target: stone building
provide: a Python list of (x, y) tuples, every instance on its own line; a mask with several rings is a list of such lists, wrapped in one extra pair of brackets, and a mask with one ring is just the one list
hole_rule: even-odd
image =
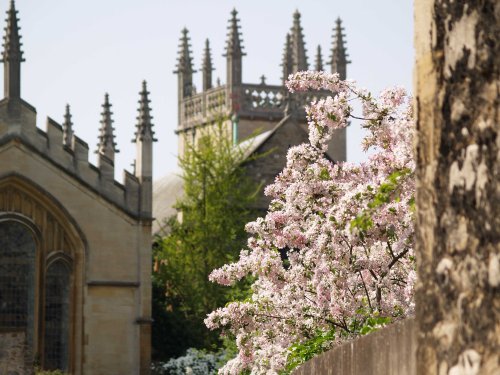
[(88, 162), (89, 146), (73, 133), (70, 110), (67, 105), (62, 125), (48, 117), (45, 132), (36, 127), (36, 109), (23, 100), (21, 94), (21, 64), (24, 60), (15, 5), (11, 0), (5, 31), (2, 59), (4, 66), (4, 97), (0, 102), (0, 374), (30, 373), (34, 363), (45, 369), (60, 369), (73, 374), (109, 375), (114, 374), (148, 374), (150, 361), (152, 181), (152, 151), (153, 135), (147, 89), (145, 81), (140, 94), (138, 122), (134, 140), (137, 146), (135, 173), (124, 172), (123, 184), (114, 180), (114, 162), (116, 150), (111, 107), (107, 94), (104, 101), (98, 147), (98, 165), (94, 166)]
[[(245, 163), (248, 173), (257, 182), (267, 186), (285, 166), (287, 149), (291, 146), (306, 142), (308, 138), (307, 125), (304, 106), (316, 98), (330, 93), (319, 92), (290, 94), (284, 84), (290, 74), (310, 69), (320, 71), (324, 70), (321, 46), (317, 47), (314, 66), (310, 67), (301, 24), (301, 15), (297, 10), (293, 15), (293, 22), (290, 32), (286, 35), (281, 67), (282, 79), (279, 85), (267, 84), (264, 75), (259, 83), (243, 83), (242, 76), (244, 51), (237, 11), (233, 10), (230, 17), (225, 51), (226, 63), (226, 84), (213, 83), (212, 74), (213, 69), (209, 39), (206, 40), (201, 67), (202, 81), (202, 91), (197, 93), (193, 84), (194, 67), (190, 42), (187, 29), (183, 29), (180, 41), (178, 59), (175, 72), (178, 76), (178, 124), (176, 132), (179, 136), (179, 145), (178, 154), (182, 155), (186, 142), (195, 142), (201, 133), (208, 131), (217, 121), (222, 121), (229, 137), (233, 139), (235, 145), (245, 142), (250, 148), (248, 155), (255, 153), (268, 153), (266, 157), (256, 159)], [(164, 219), (176, 212), (171, 207), (182, 194), (182, 179), (174, 175), (168, 175), (155, 182), (153, 213), (156, 220), (152, 227), (154, 232), (161, 231)], [(328, 61), (332, 73), (338, 72), (342, 79), (346, 79), (346, 67), (348, 62), (341, 19), (336, 19), (330, 57)], [(329, 146), (328, 156), (335, 161), (346, 161), (346, 129), (337, 130)], [(257, 202), (257, 209), (263, 212), (268, 208), (269, 200), (262, 195)]]

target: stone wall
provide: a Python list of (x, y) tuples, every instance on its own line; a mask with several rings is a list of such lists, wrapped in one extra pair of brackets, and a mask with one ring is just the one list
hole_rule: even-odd
[(408, 319), (392, 325), (373, 333), (348, 342), (314, 358), (294, 371), (293, 375), (311, 375), (315, 374), (328, 375), (416, 375), (416, 335), (414, 319)]
[(5, 375), (27, 375), (32, 373), (28, 369), (28, 356), (25, 350), (25, 333), (20, 331), (18, 332), (0, 332), (0, 374)]
[(17, 117), (12, 117), (8, 101), (0, 101), (0, 147), (16, 142), (24, 143), (32, 152), (41, 156), (62, 172), (74, 178), (87, 188), (133, 217), (139, 217), (139, 188), (140, 184), (136, 176), (127, 171), (123, 171), (123, 184), (114, 180), (114, 163), (103, 157), (98, 167), (89, 162), (89, 145), (74, 134), (70, 147), (63, 144), (63, 131), (62, 126), (52, 119), (47, 118), (46, 125), (46, 131), (43, 131), (36, 126), (36, 109), (21, 99), (20, 104), (16, 102), (19, 113)]
[[(144, 324), (151, 316), (151, 250), (150, 227), (137, 221), (118, 207), (99, 196), (60, 170), (45, 158), (33, 152), (22, 143), (11, 143), (0, 147), (0, 190), (0, 216), (4, 219), (26, 220), (35, 226), (40, 236), (40, 264), (44, 264), (49, 257), (67, 250), (75, 250), (63, 252), (72, 259), (72, 276), (71, 301), (70, 372), (75, 375), (85, 374), (98, 375), (118, 374), (123, 375), (149, 374), (149, 368), (145, 365), (150, 344)], [(34, 318), (40, 333), (43, 329), (41, 316), (44, 301), (39, 299), (39, 307)], [(43, 353), (42, 344), (38, 340), (34, 346), (35, 353)]]
[(416, 290), (416, 317), (419, 342), (417, 354), (418, 375), (500, 374), (500, 191), (499, 187), (500, 163), (500, 2), (496, 0), (470, 1), (436, 0), (416, 0), (415, 5), (415, 44), (416, 52), (415, 87), (415, 103), (417, 138), (416, 156), (417, 166), (417, 203), (416, 250), (418, 266), (418, 282)]

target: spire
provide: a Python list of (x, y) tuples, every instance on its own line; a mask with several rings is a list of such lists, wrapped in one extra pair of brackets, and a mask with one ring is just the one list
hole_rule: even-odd
[(317, 47), (317, 51), (315, 63), (315, 71), (323, 71), (323, 63), (322, 58), (321, 47), (319, 44)]
[(177, 73), (179, 77), (179, 88), (178, 86), (180, 100), (185, 97), (191, 96), (192, 92), (192, 76), (195, 71), (193, 67), (190, 48), (191, 47), (190, 40), (188, 35), (188, 31), (185, 27), (182, 31), (182, 35), (180, 39), (179, 50), (177, 64), (176, 69), (173, 73)]
[(23, 53), (21, 49), (21, 45), (19, 31), (17, 12), (14, 1), (11, 0), (9, 9), (7, 12), (7, 23), (5, 30), (2, 58), (2, 62), (4, 63), (4, 96), (7, 98), (20, 98), (20, 68), (21, 62), (25, 61), (23, 57)]
[(300, 14), (297, 9), (293, 16), (293, 25), (291, 29), (291, 44), (293, 60), (293, 72), (308, 70), (308, 65), (305, 45), (304, 38), (302, 31), (303, 30), (300, 23)]
[(346, 52), (346, 49), (344, 39), (345, 35), (343, 32), (342, 22), (340, 18), (337, 18), (336, 22), (336, 26), (334, 30), (333, 43), (331, 52), (332, 54), (330, 58), (331, 70), (332, 73), (339, 73), (341, 79), (346, 79), (346, 65), (351, 62), (347, 59), (348, 55)]
[(157, 140), (154, 137), (154, 132), (152, 129), (153, 125), (151, 121), (153, 117), (151, 115), (151, 110), (149, 105), (150, 101), (148, 97), (149, 93), (147, 90), (147, 85), (146, 81), (142, 81), (142, 89), (140, 93), (139, 107), (138, 111), (137, 122), (136, 127), (135, 138), (132, 142), (144, 141), (148, 141), (152, 142)]
[(146, 81), (143, 81), (140, 96), (135, 136), (136, 150), (136, 157), (134, 167), (134, 173), (141, 185), (140, 192), (140, 199), (139, 204), (141, 217), (151, 218), (152, 212), (152, 184), (153, 162), (153, 144), (156, 140), (154, 136), (151, 113), (149, 96)]
[(231, 18), (229, 21), (227, 39), (226, 48), (226, 52), (223, 56), (227, 57), (229, 56), (236, 57), (240, 57), (246, 55), (243, 50), (242, 42), (240, 38), (241, 34), (240, 30), (239, 21), (240, 21), (237, 17), (238, 12), (234, 8), (231, 13)]
[(182, 34), (180, 40), (178, 57), (177, 70), (173, 73), (192, 73), (196, 71), (193, 68), (190, 47), (191, 49), (190, 39), (188, 35), (189, 32), (187, 28), (183, 28), (181, 32)]
[(111, 117), (112, 113), (110, 109), (111, 105), (109, 102), (109, 96), (106, 92), (104, 104), (102, 105), (103, 111), (101, 114), (101, 125), (100, 132), (98, 138), (99, 140), (97, 153), (105, 156), (113, 162), (115, 153), (119, 152), (116, 148), (116, 144), (114, 140), (114, 129), (112, 125), (113, 121)]
[(293, 65), (293, 58), (291, 46), (291, 37), (290, 33), (287, 33), (286, 38), (282, 60), (281, 67), (282, 65), (282, 75), (283, 73), (282, 79), (283, 83), (287, 80), (289, 75), (292, 73)]
[(73, 126), (72, 119), (71, 121), (72, 116), (70, 112), (70, 108), (69, 104), (67, 104), (65, 109), (64, 120), (62, 125), (63, 131), (63, 145), (69, 147), (71, 147), (71, 143), (74, 132), (73, 131)]
[(203, 82), (202, 88), (204, 92), (205, 91), (211, 88), (212, 88), (212, 72), (214, 69), (212, 63), (211, 53), (210, 48), (209, 41), (208, 37), (205, 42), (205, 46), (203, 60), (202, 64)]
[(242, 56), (247, 55), (243, 51), (239, 21), (237, 17), (237, 12), (234, 8), (231, 13), (231, 18), (229, 21), (227, 38), (226, 49), (224, 56), (226, 57), (227, 73), (227, 78), (226, 82), (229, 87), (240, 85), (242, 82)]

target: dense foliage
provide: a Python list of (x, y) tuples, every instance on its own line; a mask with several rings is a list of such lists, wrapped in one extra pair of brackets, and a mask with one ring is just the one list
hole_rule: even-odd
[[(209, 279), (223, 285), (231, 285), (250, 275), (255, 278), (251, 297), (244, 301), (231, 303), (211, 313), (205, 321), (210, 329), (222, 328), (235, 335), (239, 354), (222, 369), (222, 373), (276, 374), (289, 371), (295, 364), (343, 339), (367, 332), (390, 321), (412, 314), (415, 268), (413, 251), (414, 161), (412, 154), (413, 120), (411, 106), (402, 88), (387, 89), (376, 99), (350, 81), (340, 81), (338, 75), (321, 72), (300, 72), (291, 77), (287, 84), (290, 91), (330, 90), (336, 95), (315, 101), (307, 109), (309, 128), (309, 143), (289, 148), (286, 167), (264, 192), (273, 198), (266, 216), (248, 224), (247, 231), (252, 235), (237, 262), (230, 263), (212, 272)], [(334, 129), (345, 127), (353, 114), (352, 100), (360, 100), (363, 108), (362, 125), (368, 130), (363, 142), (364, 151), (372, 147), (375, 152), (362, 164), (341, 163), (335, 164), (324, 156)], [(286, 263), (280, 256), (280, 250), (288, 252)]]
[[(238, 258), (238, 251), (246, 242), (245, 224), (256, 216), (250, 209), (260, 188), (247, 177), (241, 164), (247, 153), (247, 148), (234, 146), (221, 124), (207, 129), (197, 140), (195, 146), (186, 140), (186, 150), (180, 160), (183, 181), (184, 195), (177, 203), (180, 218), (174, 217), (168, 221), (169, 234), (165, 238), (158, 239), (155, 250), (156, 265), (154, 275), (154, 318), (160, 322), (153, 327), (153, 340), (156, 359), (165, 359), (183, 354), (189, 347), (212, 349), (219, 347), (220, 343), (219, 334), (207, 330), (203, 323), (205, 316), (218, 306), (223, 305), (229, 301), (246, 297), (249, 284), (241, 283), (232, 289), (224, 288), (209, 282), (208, 277), (212, 270)], [(250, 147), (252, 142), (246, 142), (246, 147)], [(157, 326), (160, 330), (155, 332)]]
[(201, 348), (204, 344), (204, 333), (207, 329), (200, 325), (199, 319), (183, 312), (182, 300), (171, 295), (166, 295), (165, 281), (161, 279), (158, 275), (154, 275), (152, 289), (152, 314), (153, 319), (152, 334), (152, 359), (154, 362), (161, 361), (166, 361), (170, 358), (178, 357), (184, 355), (187, 348), (196, 347)]

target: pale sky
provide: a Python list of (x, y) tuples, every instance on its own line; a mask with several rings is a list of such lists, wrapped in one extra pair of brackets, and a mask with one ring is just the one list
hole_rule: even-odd
[[(280, 84), (280, 63), (286, 34), (292, 24), (292, 14), (297, 8), (301, 13), (309, 64), (313, 64), (317, 45), (321, 44), (324, 61), (329, 57), (332, 40), (332, 31), (337, 17), (341, 17), (345, 28), (347, 47), (352, 64), (348, 65), (348, 77), (375, 93), (388, 86), (399, 85), (411, 89), (413, 58), (413, 28), (412, 1), (406, 0), (129, 0), (17, 0), (25, 61), (22, 67), (22, 97), (37, 109), (37, 125), (44, 130), (47, 115), (61, 124), (66, 103), (71, 104), (75, 133), (88, 143), (92, 152), (96, 149), (101, 109), (105, 92), (109, 93), (115, 120), (116, 138), (120, 152), (115, 159), (115, 175), (121, 183), (123, 168), (131, 170), (130, 165), (135, 157), (135, 146), (130, 142), (134, 135), (140, 87), (143, 79), (148, 80), (155, 132), (159, 142), (155, 143), (154, 160), (155, 180), (177, 169), (177, 137), (174, 133), (177, 123), (177, 77), (171, 72), (175, 69), (180, 31), (185, 25), (190, 31), (195, 68), (200, 69), (205, 37), (210, 39), (215, 70), (212, 77), (225, 81), (225, 60), (223, 56), (227, 22), (233, 7), (239, 11), (244, 49), (247, 54), (243, 61), (243, 82), (258, 83), (260, 75), (265, 74), (268, 84)], [(363, 160), (359, 145), (362, 133), (356, 123), (348, 129), (348, 161)], [(4, 15), (10, 1), (0, 0), (0, 10)], [(197, 73), (194, 78), (196, 87), (201, 88), (201, 73)], [(90, 161), (96, 163), (93, 152)]]

